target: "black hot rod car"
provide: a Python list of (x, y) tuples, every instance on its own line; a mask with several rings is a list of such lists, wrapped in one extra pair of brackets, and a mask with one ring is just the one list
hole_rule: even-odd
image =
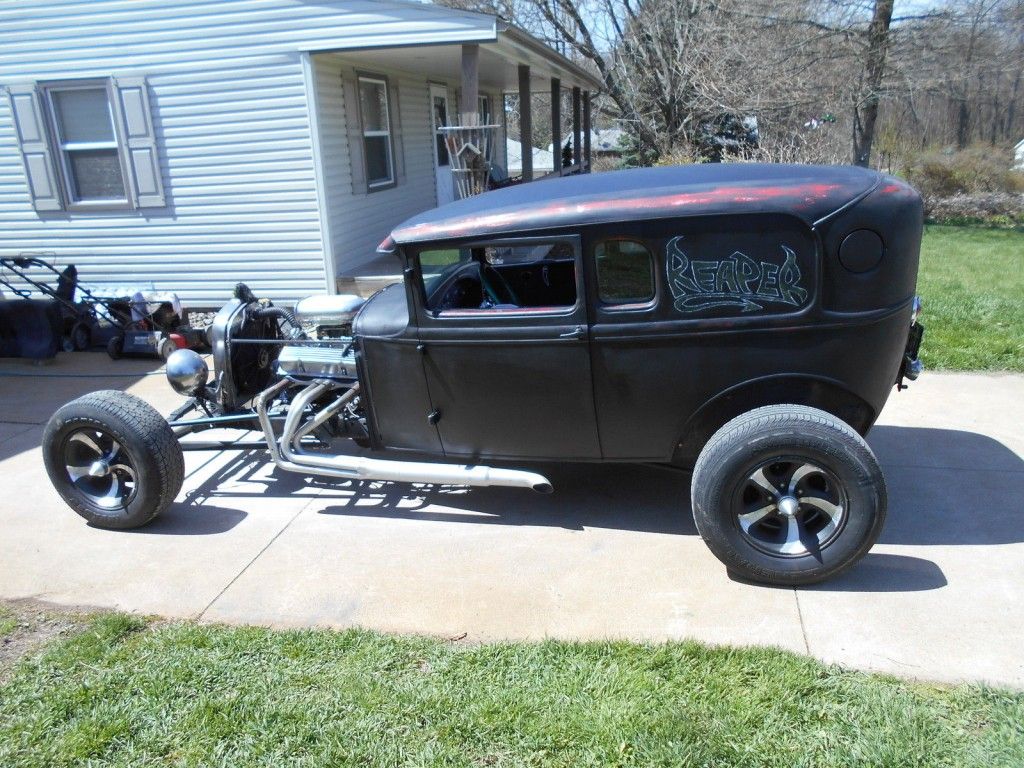
[[(876, 541), (886, 515), (885, 481), (865, 439), (894, 386), (919, 375), (917, 352), (922, 336), (915, 290), (922, 222), (921, 198), (903, 182), (862, 168), (733, 164), (636, 170), (551, 180), (499, 190), (427, 211), (397, 228), (380, 246), (400, 260), (405, 279), (364, 301), (352, 296), (313, 296), (290, 311), (259, 299), (241, 283), (210, 329), (215, 375), (195, 352), (180, 349), (166, 363), (169, 382), (190, 399), (166, 420), (138, 398), (119, 392), (93, 392), (59, 409), (46, 428), (43, 451), (50, 478), (69, 505), (97, 527), (126, 528), (145, 524), (173, 501), (183, 481), (182, 450), (265, 449), (283, 470), (338, 478), (445, 484), (517, 486), (550, 493), (549, 480), (533, 471), (487, 466), (480, 461), (658, 462), (692, 468), (692, 509), (700, 535), (731, 571), (751, 580), (797, 585), (825, 579), (856, 562)], [(442, 456), (468, 464), (423, 462), (332, 450), (343, 439), (372, 449)], [(182, 436), (220, 427), (257, 431), (261, 440), (182, 442)]]

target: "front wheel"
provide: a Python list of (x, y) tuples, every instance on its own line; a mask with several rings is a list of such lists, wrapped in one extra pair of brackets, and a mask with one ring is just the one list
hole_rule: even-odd
[(47, 472), (55, 488), (69, 506), (90, 523), (100, 528), (117, 529), (136, 528), (149, 522), (172, 503), (183, 483), (184, 465), (181, 447), (166, 420), (153, 408), (137, 397), (118, 391), (97, 391), (79, 398), (60, 408), (47, 423), (43, 439), (43, 452)]
[(851, 427), (824, 411), (795, 404), (757, 408), (730, 421), (711, 438), (697, 460), (692, 479), (691, 497), (696, 527), (712, 551), (733, 573), (752, 581), (788, 586), (815, 583), (834, 576), (857, 562), (877, 540), (885, 519), (887, 501), (884, 478), (869, 445)]

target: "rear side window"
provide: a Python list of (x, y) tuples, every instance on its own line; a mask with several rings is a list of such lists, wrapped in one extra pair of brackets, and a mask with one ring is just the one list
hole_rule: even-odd
[(653, 256), (646, 246), (637, 241), (620, 239), (600, 242), (595, 249), (599, 297), (602, 303), (614, 305), (623, 304), (644, 303), (654, 298), (655, 290)]

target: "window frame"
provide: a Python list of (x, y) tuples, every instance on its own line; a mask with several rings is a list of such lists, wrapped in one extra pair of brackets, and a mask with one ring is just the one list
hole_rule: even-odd
[[(589, 250), (594, 270), (594, 293), (596, 300), (596, 306), (603, 312), (620, 313), (650, 311), (658, 305), (660, 285), (658, 263), (655, 252), (646, 241), (639, 238), (627, 236), (610, 236), (597, 239)], [(598, 247), (608, 242), (630, 242), (642, 246), (648, 254), (651, 271), (652, 294), (650, 298), (640, 301), (607, 302), (602, 296), (600, 270), (597, 251)]]
[[(390, 85), (387, 76), (368, 72), (356, 71), (356, 95), (364, 172), (367, 194), (397, 187), (397, 166), (396, 166)], [(383, 86), (387, 130), (367, 131), (362, 106), (362, 82), (372, 83)], [(389, 179), (384, 181), (371, 182), (366, 139), (385, 137), (388, 156)]]
[[(55, 158), (54, 166), (58, 176), (64, 210), (71, 212), (92, 211), (129, 210), (134, 209), (128, 177), (129, 170), (125, 161), (126, 142), (121, 129), (118, 110), (115, 101), (117, 96), (111, 78), (85, 78), (71, 80), (45, 81), (39, 83), (51, 151)], [(107, 99), (107, 109), (113, 133), (113, 141), (101, 142), (64, 142), (53, 94), (76, 90), (103, 90)], [(116, 150), (124, 197), (79, 200), (75, 197), (73, 184), (74, 176), (69, 164), (69, 152), (96, 150), (97, 149)]]
[[(470, 241), (425, 243), (417, 246), (410, 256), (413, 268), (414, 289), (419, 305), (420, 317), (429, 323), (452, 324), (484, 318), (492, 318), (499, 321), (505, 320), (573, 317), (585, 309), (586, 302), (581, 240), (578, 235), (554, 235), (552, 236), (500, 237), (489, 239), (475, 239)], [(524, 307), (513, 309), (477, 308), (437, 311), (429, 309), (422, 269), (421, 254), (431, 250), (444, 250), (444, 245), (459, 249), (465, 248), (472, 249), (499, 246), (539, 245), (549, 243), (566, 243), (573, 253), (574, 277), (577, 298), (572, 305), (534, 308)]]

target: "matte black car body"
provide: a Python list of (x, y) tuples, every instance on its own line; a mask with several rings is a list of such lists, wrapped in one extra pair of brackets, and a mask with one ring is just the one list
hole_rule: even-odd
[[(648, 169), (554, 179), (493, 192), (426, 212), (401, 225), (381, 247), (400, 257), (406, 280), (373, 296), (353, 324), (372, 446), (466, 458), (692, 463), (713, 432), (734, 417), (759, 406), (783, 403), (809, 405), (831, 413), (864, 435), (875, 421), (902, 369), (911, 320), (923, 216), (921, 198), (902, 181), (862, 168), (733, 164)], [(435, 312), (427, 308), (419, 254), (431, 249), (528, 242), (532, 239), (566, 242), (571, 249), (578, 299), (572, 307), (549, 311), (513, 307)], [(644, 244), (654, 257), (655, 298), (638, 304), (607, 304), (598, 294), (594, 252), (599, 242), (623, 238)]]

